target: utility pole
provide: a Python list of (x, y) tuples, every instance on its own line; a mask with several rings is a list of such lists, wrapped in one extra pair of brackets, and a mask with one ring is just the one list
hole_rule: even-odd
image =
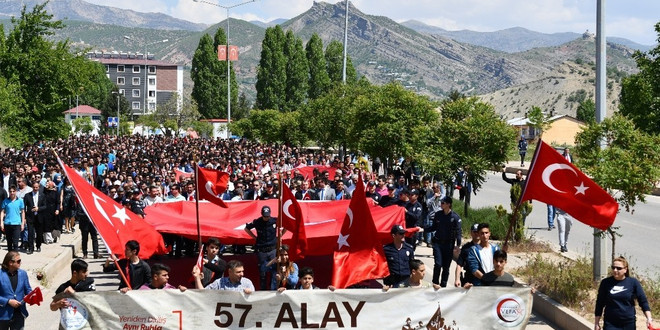
[[(605, 0), (597, 0), (597, 20), (596, 43), (596, 120), (599, 124), (605, 119), (606, 113), (606, 55), (605, 20)], [(607, 276), (607, 267), (608, 263), (606, 262), (607, 248), (605, 237), (599, 229), (594, 228), (593, 274), (593, 280), (598, 281)], [(601, 149), (605, 147), (605, 141), (601, 140)]]

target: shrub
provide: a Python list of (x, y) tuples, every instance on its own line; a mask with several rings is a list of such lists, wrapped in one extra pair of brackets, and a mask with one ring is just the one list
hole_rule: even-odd
[(591, 299), (589, 294), (590, 290), (596, 290), (592, 277), (592, 263), (590, 259), (583, 257), (576, 260), (564, 259), (557, 261), (553, 261), (545, 259), (538, 253), (535, 257), (530, 259), (525, 266), (520, 268), (515, 271), (516, 275), (524, 278), (526, 282), (537, 287), (537, 289), (564, 305), (575, 308), (580, 306), (584, 301)]
[(489, 223), (491, 234), (491, 240), (504, 240), (508, 229), (508, 223), (505, 219), (501, 219), (498, 215), (494, 207), (484, 207), (475, 209), (470, 207), (468, 210), (468, 216), (464, 217), (464, 203), (456, 198), (453, 202), (452, 209), (457, 213), (458, 213), (462, 220), (462, 227), (464, 236), (469, 237), (469, 228), (475, 223)]

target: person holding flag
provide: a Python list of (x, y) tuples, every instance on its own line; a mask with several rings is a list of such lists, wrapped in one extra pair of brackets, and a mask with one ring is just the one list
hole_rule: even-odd
[[(103, 268), (103, 272), (108, 273), (118, 270), (122, 273), (120, 279), (119, 289), (122, 293), (126, 293), (128, 290), (139, 289), (142, 285), (151, 281), (151, 268), (145, 261), (139, 258), (140, 244), (137, 240), (131, 240), (126, 243), (124, 254), (126, 258), (119, 260), (112, 254), (107, 258)], [(110, 263), (112, 260), (114, 263)]]
[(5, 255), (0, 272), (0, 329), (24, 329), (25, 319), (29, 314), (23, 300), (25, 296), (32, 291), (26, 271), (21, 269), (21, 255), (16, 251), (10, 251)]

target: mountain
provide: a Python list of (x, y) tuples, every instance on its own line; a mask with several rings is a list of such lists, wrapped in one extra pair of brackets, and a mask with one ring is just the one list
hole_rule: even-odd
[[(535, 48), (525, 51), (510, 53), (457, 41), (436, 34), (422, 33), (397, 23), (386, 17), (364, 14), (351, 5), (349, 16), (348, 52), (359, 74), (378, 84), (397, 81), (407, 88), (435, 99), (443, 99), (452, 89), (467, 95), (480, 95), (493, 102), (504, 116), (513, 116), (525, 112), (528, 105), (538, 101), (540, 107), (552, 105), (557, 112), (566, 107), (554, 101), (561, 93), (563, 99), (580, 89), (593, 90), (593, 72), (587, 69), (592, 67), (595, 50), (593, 36), (586, 34), (556, 46)], [(65, 20), (67, 27), (57, 32), (53, 39), (70, 39), (74, 48), (111, 51), (149, 52), (164, 60), (183, 65), (188, 70), (200, 38), (206, 33), (214, 35), (217, 29), (226, 27), (226, 20), (200, 31), (136, 28), (69, 20)], [(240, 90), (253, 99), (255, 95), (256, 72), (265, 31), (263, 27), (242, 20), (230, 19), (229, 43), (239, 46), (239, 61), (234, 63)], [(332, 40), (343, 40), (345, 3), (330, 4), (315, 1), (309, 10), (283, 23), (283, 30), (290, 29), (306, 43), (313, 33), (318, 33), (326, 46)], [(636, 66), (631, 57), (633, 51), (625, 46), (608, 43), (608, 71), (615, 72), (617, 77), (637, 71)], [(571, 63), (582, 65), (586, 68), (572, 70), (583, 79), (580, 84), (562, 84), (570, 78), (563, 73), (572, 71), (565, 67)], [(186, 70), (184, 85), (187, 89), (191, 84)], [(556, 85), (567, 86), (561, 91), (544, 85)], [(538, 94), (525, 95), (532, 89)], [(68, 3), (81, 0), (62, 0)], [(158, 42), (168, 38), (166, 43)], [(123, 36), (131, 36), (129, 41)], [(569, 105), (566, 109), (575, 110)]]
[[(520, 27), (510, 28), (493, 32), (479, 32), (467, 30), (450, 31), (414, 20), (410, 20), (400, 23), (403, 25), (421, 33), (425, 33), (447, 37), (457, 41), (490, 48), (510, 53), (525, 51), (533, 48), (542, 47), (557, 46), (580, 37), (579, 33), (568, 32), (547, 34), (533, 31)], [(624, 38), (612, 37), (608, 37), (607, 41), (611, 43), (615, 43), (623, 45), (636, 50), (647, 51), (653, 47), (639, 44)]]
[(276, 19), (269, 22), (264, 22), (256, 20), (250, 21), (249, 22), (265, 29), (266, 28), (275, 26), (279, 24), (282, 24), (287, 21), (287, 19), (281, 18), (277, 19)]
[[(130, 10), (92, 4), (82, 0), (54, 0), (49, 2), (46, 6), (47, 11), (59, 20), (70, 20), (85, 21), (100, 24), (105, 24), (118, 25), (135, 28), (147, 28), (163, 30), (179, 30), (200, 31), (206, 29), (209, 25), (194, 23), (179, 19), (160, 13), (143, 13)], [(0, 2), (0, 15), (5, 16), (19, 16), (24, 3), (29, 10), (38, 4), (42, 4), (45, 0), (24, 0), (20, 1), (14, 0), (6, 2)]]

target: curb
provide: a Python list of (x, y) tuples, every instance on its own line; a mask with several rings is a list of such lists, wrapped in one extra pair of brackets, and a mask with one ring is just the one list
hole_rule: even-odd
[(539, 292), (536, 292), (532, 294), (534, 298), (533, 307), (533, 311), (542, 316), (555, 325), (562, 329), (585, 330), (593, 329), (593, 323), (591, 323), (587, 320), (551, 298), (543, 293)]
[(52, 286), (54, 280), (59, 271), (63, 269), (67, 269), (70, 265), (76, 253), (80, 251), (82, 247), (81, 239), (81, 235), (77, 235), (70, 244), (65, 245), (63, 251), (54, 258), (43, 267), (43, 271), (45, 275), (44, 279), (49, 283), (49, 286)]

